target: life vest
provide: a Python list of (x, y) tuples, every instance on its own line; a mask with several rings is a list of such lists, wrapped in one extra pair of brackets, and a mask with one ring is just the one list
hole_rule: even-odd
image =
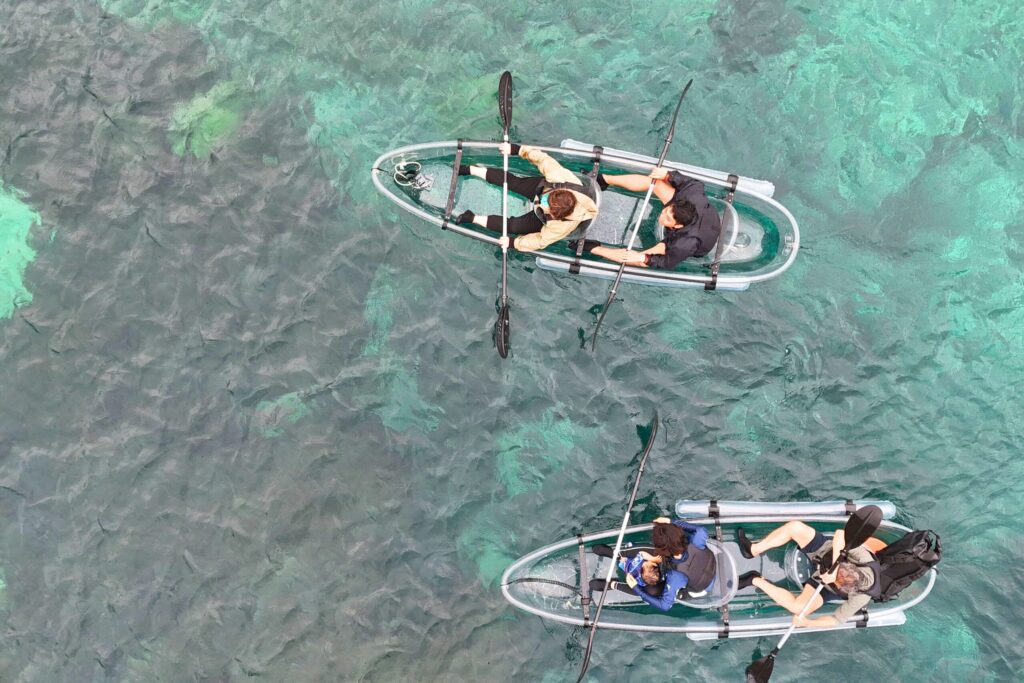
[[(542, 223), (546, 223), (550, 218), (543, 210), (547, 203), (546, 196), (555, 190), (564, 189), (579, 193), (589, 197), (596, 203), (597, 199), (596, 183), (588, 176), (579, 183), (542, 181), (538, 187), (537, 193), (532, 201), (534, 213)], [(580, 223), (577, 230), (581, 229), (585, 230), (593, 220), (588, 220)]]
[[(872, 559), (866, 563), (847, 562), (858, 567), (870, 569), (873, 579), (871, 586), (866, 589), (857, 589), (855, 592), (869, 595), (874, 601), (878, 601), (881, 595), (881, 564), (876, 557), (872, 553)], [(851, 593), (843, 590), (837, 584), (826, 584), (827, 588), (844, 599), (848, 599)], [(828, 559), (822, 558), (819, 562), (819, 575), (827, 572), (831, 567), (831, 557), (828, 555)]]
[(666, 564), (671, 568), (684, 574), (689, 578), (685, 590), (692, 593), (698, 593), (709, 587), (716, 576), (717, 561), (713, 552), (708, 548), (700, 549), (690, 545), (686, 551), (685, 559), (669, 558)]

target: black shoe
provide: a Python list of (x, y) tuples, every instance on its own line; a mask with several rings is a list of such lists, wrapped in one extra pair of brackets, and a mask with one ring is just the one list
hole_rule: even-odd
[(596, 592), (602, 592), (606, 590), (606, 581), (603, 579), (591, 579), (589, 583), (589, 587), (591, 591)]
[(753, 579), (763, 576), (758, 571), (749, 571), (739, 576), (738, 579), (737, 590), (742, 590), (753, 585)]
[(467, 210), (456, 217), (455, 222), (461, 224), (472, 224), (475, 218), (475, 214), (471, 211)]
[(458, 176), (466, 176), (471, 174), (470, 165), (460, 164), (458, 170)]
[(737, 541), (741, 553), (744, 558), (751, 559), (755, 556), (751, 553), (751, 542), (747, 537), (742, 528), (738, 528), (736, 532)]
[(602, 557), (611, 558), (613, 557), (613, 549), (609, 546), (605, 544), (597, 544), (591, 548), (595, 555)]
[(599, 172), (596, 177), (596, 180), (599, 186), (602, 191), (606, 190), (609, 186), (603, 174)]

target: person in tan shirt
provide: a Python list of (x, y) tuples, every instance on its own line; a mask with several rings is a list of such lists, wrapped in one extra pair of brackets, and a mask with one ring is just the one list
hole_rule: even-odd
[[(521, 177), (508, 174), (508, 187), (510, 191), (534, 202), (534, 210), (520, 216), (508, 217), (508, 233), (515, 237), (510, 246), (520, 251), (537, 251), (567, 237), (585, 221), (593, 220), (598, 214), (598, 207), (575, 174), (561, 166), (557, 161), (544, 152), (531, 146), (503, 143), (498, 148), (504, 154), (516, 154), (536, 165), (541, 175)], [(456, 223), (473, 224), (493, 232), (502, 233), (502, 215), (476, 215), (471, 211), (465, 211), (456, 218)], [(503, 169), (461, 165), (458, 175), (473, 175), (499, 187), (503, 184)]]
[[(830, 541), (821, 532), (800, 521), (790, 521), (774, 530), (759, 542), (751, 542), (741, 528), (737, 532), (737, 540), (742, 556), (749, 558), (755, 557), (770, 549), (794, 542), (817, 569), (806, 582), (801, 593), (797, 595), (764, 579), (757, 571), (749, 572), (739, 577), (738, 589), (753, 586), (764, 592), (776, 603), (794, 614), (794, 623), (799, 627), (833, 627), (843, 623), (868, 606), (879, 593), (880, 564), (870, 551), (862, 545), (847, 550), (847, 557), (834, 572), (825, 573), (838, 558), (845, 547), (845, 534), (843, 529), (837, 530)], [(841, 602), (832, 615), (815, 617), (809, 616), (829, 601)], [(804, 606), (814, 596), (808, 615), (798, 616)], [(819, 582), (824, 584), (822, 593), (814, 595)]]

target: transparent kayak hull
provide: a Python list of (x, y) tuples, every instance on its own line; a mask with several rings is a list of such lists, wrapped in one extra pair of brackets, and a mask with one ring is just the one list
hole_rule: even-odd
[[(753, 559), (742, 558), (736, 540), (736, 529), (742, 527), (751, 538), (758, 538), (790, 519), (800, 519), (829, 535), (847, 522), (845, 514), (796, 515), (800, 508), (789, 510), (786, 503), (774, 503), (772, 512), (719, 517), (721, 540), (715, 538), (715, 518), (698, 516), (689, 520), (705, 526), (712, 537), (709, 545), (719, 558), (717, 579), (705, 595), (694, 597), (681, 592), (672, 608), (664, 612), (647, 605), (637, 597), (615, 590), (609, 591), (598, 627), (626, 631), (684, 633), (693, 640), (763, 636), (783, 633), (791, 623), (791, 615), (754, 588), (736, 590), (737, 576), (754, 569), (773, 582), (797, 593), (811, 570), (805, 557), (790, 544)], [(593, 604), (589, 613), (581, 598), (590, 595), (589, 580), (606, 576), (608, 560), (595, 555), (590, 548), (599, 543), (614, 545), (618, 529), (567, 539), (540, 549), (517, 560), (503, 574), (501, 584), (503, 595), (514, 606), (546, 619), (574, 626), (583, 626), (593, 618)], [(799, 633), (904, 624), (906, 611), (924, 599), (932, 589), (936, 576), (934, 569), (887, 603), (872, 603), (864, 613), (837, 627), (799, 629)], [(628, 527), (624, 542), (624, 548), (644, 548), (649, 543), (651, 524)], [(876, 534), (874, 543), (892, 543), (910, 530), (886, 519)], [(728, 626), (724, 618), (723, 604), (728, 606)], [(595, 604), (600, 595), (591, 595)], [(831, 613), (827, 605), (822, 613)]]
[[(716, 289), (740, 290), (782, 274), (793, 262), (799, 249), (799, 228), (791, 213), (771, 196), (775, 187), (767, 181), (737, 176), (732, 199), (727, 199), (733, 184), (728, 173), (667, 161), (665, 165), (704, 181), (710, 200), (723, 217), (722, 251), (718, 276), (713, 276), (710, 267), (717, 252), (685, 261), (672, 271), (628, 266), (622, 281), (669, 287), (704, 287), (713, 284)], [(501, 189), (473, 176), (453, 176), (456, 153), (461, 144), (461, 163), (501, 168), (502, 158), (494, 141), (447, 141), (406, 146), (384, 154), (375, 161), (371, 174), (375, 186), (383, 195), (413, 215), (456, 234), (497, 246), (498, 235), (475, 226), (458, 225), (444, 219), (451, 200), (450, 218), (468, 209), (477, 214), (501, 214)], [(600, 214), (586, 232), (586, 237), (615, 245), (626, 244), (644, 195), (611, 188), (599, 194)], [(620, 265), (589, 255), (578, 256), (562, 241), (530, 255), (541, 268), (582, 277), (614, 279)], [(568, 139), (559, 147), (538, 146), (581, 177), (593, 169), (594, 148)], [(656, 159), (614, 150), (602, 151), (599, 169), (606, 174), (647, 173), (655, 166)], [(656, 200), (646, 211), (635, 247), (650, 246), (664, 237), (657, 222)], [(528, 162), (515, 156), (509, 160), (511, 174), (536, 175), (536, 169)], [(509, 194), (509, 215), (518, 215), (532, 209), (528, 201)]]

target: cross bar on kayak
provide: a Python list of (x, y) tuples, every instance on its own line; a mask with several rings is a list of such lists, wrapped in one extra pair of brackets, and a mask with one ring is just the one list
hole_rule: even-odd
[[(709, 515), (714, 519), (715, 529), (715, 537), (718, 542), (724, 546), (724, 542), (721, 523), (720, 510), (717, 499), (710, 499), (708, 507)], [(717, 609), (722, 616), (722, 622), (721, 627), (717, 634), (719, 639), (728, 639), (730, 628), (730, 616), (728, 602)]]
[(449, 223), (454, 205), (455, 193), (456, 193), (459, 169), (461, 162), (463, 151), (463, 139), (458, 139), (457, 144), (456, 155), (455, 155), (449, 193), (447, 198), (444, 218), (441, 225), (442, 230), (446, 230)]
[(579, 590), (581, 598), (581, 607), (583, 610), (583, 628), (589, 628), (590, 624), (590, 607), (591, 601), (589, 585), (585, 585), (588, 575), (586, 559), (586, 553), (582, 534), (578, 534), (579, 564), (580, 571)]
[[(587, 232), (589, 228), (589, 223), (579, 235), (577, 247), (574, 260), (567, 271), (571, 274), (579, 274), (581, 261), (584, 251)], [(592, 169), (589, 174), (597, 183), (597, 177), (600, 171), (601, 158), (604, 148), (596, 144), (593, 148), (593, 164)]]
[[(710, 275), (711, 279), (705, 283), (704, 289), (708, 291), (716, 289), (721, 260), (724, 250), (724, 243), (726, 228), (726, 222), (730, 215), (726, 210), (726, 219), (721, 221), (720, 228), (720, 232), (717, 243), (715, 256), (713, 262), (710, 266)], [(728, 193), (725, 199), (726, 203), (731, 206), (738, 186), (739, 178), (736, 174), (730, 173), (728, 176)]]

